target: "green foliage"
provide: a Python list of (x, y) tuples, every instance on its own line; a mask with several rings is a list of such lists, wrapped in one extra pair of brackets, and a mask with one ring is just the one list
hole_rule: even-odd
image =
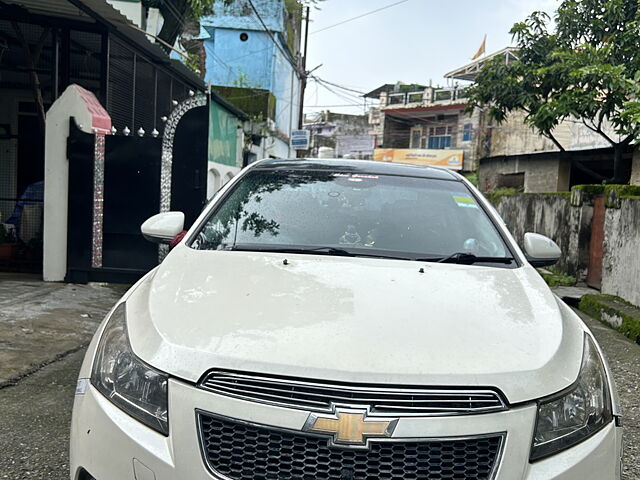
[(246, 72), (240, 71), (235, 79), (231, 82), (233, 87), (242, 88), (242, 89), (246, 88), (250, 88), (251, 86), (248, 74)]
[(640, 196), (640, 186), (628, 185), (606, 185), (604, 189), (604, 193), (605, 197), (609, 196), (611, 191), (615, 191), (618, 197), (623, 198), (632, 197), (636, 197)]
[(506, 196), (513, 196), (519, 193), (516, 188), (508, 187), (503, 187), (495, 189), (491, 192), (484, 194), (487, 199), (495, 206), (499, 205), (502, 198)]
[(186, 66), (190, 68), (191, 70), (195, 72), (199, 72), (200, 68), (200, 56), (194, 53), (189, 53), (187, 54), (187, 58), (185, 61)]
[(260, 123), (267, 118), (271, 119), (275, 119), (276, 107), (276, 99), (274, 95), (267, 90), (260, 89), (220, 86), (213, 86), (213, 89), (228, 101), (247, 114), (251, 117), (253, 121)]
[(606, 323), (612, 326), (607, 320), (607, 318), (617, 318), (622, 324), (615, 329), (640, 345), (640, 309), (632, 304), (616, 296), (600, 294), (589, 294), (582, 297), (579, 304), (579, 309), (585, 313)]
[(479, 181), (478, 176), (476, 172), (470, 172), (472, 173), (468, 173), (464, 174), (465, 178), (476, 187), (478, 187), (479, 183)]
[[(214, 14), (214, 7), (217, 0), (187, 0), (189, 8), (189, 13), (193, 18), (198, 19), (203, 16)], [(288, 12), (293, 15), (301, 15), (302, 9), (304, 6), (311, 5), (317, 5), (321, 0), (285, 0), (285, 6)], [(231, 5), (239, 0), (222, 0), (223, 5)], [(172, 0), (144, 0), (147, 2), (155, 2), (170, 1)]]
[(572, 191), (580, 191), (585, 194), (594, 195), (599, 195), (604, 193), (604, 185), (594, 185), (588, 184), (590, 185), (577, 185), (572, 187)]
[(573, 276), (560, 273), (546, 272), (542, 271), (539, 272), (545, 281), (550, 287), (561, 286), (572, 286), (576, 285), (577, 281), (575, 277)]
[[(550, 17), (542, 12), (535, 12), (527, 19), (514, 25), (511, 31), (518, 47), (517, 60), (507, 63), (503, 56), (492, 59), (478, 76), (476, 84), (469, 89), (470, 107), (488, 107), (489, 115), (500, 124), (511, 112), (520, 111), (525, 112), (525, 122), (564, 150), (552, 132), (563, 120), (576, 119), (614, 145), (627, 145), (640, 136), (640, 103), (636, 101), (640, 76), (640, 57), (636, 54), (640, 41), (640, 26), (638, 12), (638, 2), (625, 0), (563, 0), (555, 16), (555, 32), (550, 29)], [(621, 139), (609, 137), (604, 128), (607, 123), (611, 124)]]

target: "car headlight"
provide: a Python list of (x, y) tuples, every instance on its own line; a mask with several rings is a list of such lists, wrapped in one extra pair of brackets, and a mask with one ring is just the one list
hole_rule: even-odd
[(531, 455), (531, 460), (537, 460), (559, 452), (572, 446), (586, 439), (596, 433), (613, 420), (610, 391), (605, 369), (599, 353), (592, 339), (585, 334), (582, 363), (578, 380), (570, 389), (552, 398), (540, 401), (538, 407), (537, 420)]
[(139, 421), (164, 435), (168, 435), (168, 394), (167, 390), (168, 376), (144, 363), (132, 351), (127, 332), (125, 304), (121, 302), (112, 313), (106, 324), (97, 348), (92, 370), (91, 382), (94, 387), (115, 405)]

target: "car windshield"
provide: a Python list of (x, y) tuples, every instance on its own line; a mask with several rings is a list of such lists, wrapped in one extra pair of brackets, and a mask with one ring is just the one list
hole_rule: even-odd
[(408, 259), (447, 259), (450, 255), (463, 254), (480, 257), (511, 259), (511, 255), (494, 225), (463, 182), (414, 177), (341, 172), (337, 171), (264, 170), (256, 169), (245, 175), (215, 209), (191, 243), (192, 248), (203, 250), (240, 250), (310, 252), (329, 254), (347, 254), (355, 256), (373, 256)]

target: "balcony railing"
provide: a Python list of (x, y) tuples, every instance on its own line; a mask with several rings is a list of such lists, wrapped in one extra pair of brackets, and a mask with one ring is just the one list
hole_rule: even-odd
[(467, 98), (467, 91), (463, 88), (448, 88), (444, 89), (433, 89), (432, 91), (431, 102), (425, 99), (425, 91), (417, 91), (402, 93), (389, 93), (388, 98), (387, 105), (405, 105), (426, 104), (430, 103), (437, 104), (461, 100), (461, 101)]

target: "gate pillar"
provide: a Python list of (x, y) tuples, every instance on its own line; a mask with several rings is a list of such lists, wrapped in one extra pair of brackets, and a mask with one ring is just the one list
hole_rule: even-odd
[(67, 270), (67, 234), (69, 167), (67, 156), (67, 140), (70, 129), (70, 121), (72, 117), (83, 132), (96, 134), (96, 147), (100, 148), (99, 139), (109, 132), (112, 120), (93, 94), (77, 85), (70, 85), (51, 107), (46, 116), (45, 149), (45, 182), (44, 205), (43, 250), (43, 280), (48, 281), (64, 281)]

